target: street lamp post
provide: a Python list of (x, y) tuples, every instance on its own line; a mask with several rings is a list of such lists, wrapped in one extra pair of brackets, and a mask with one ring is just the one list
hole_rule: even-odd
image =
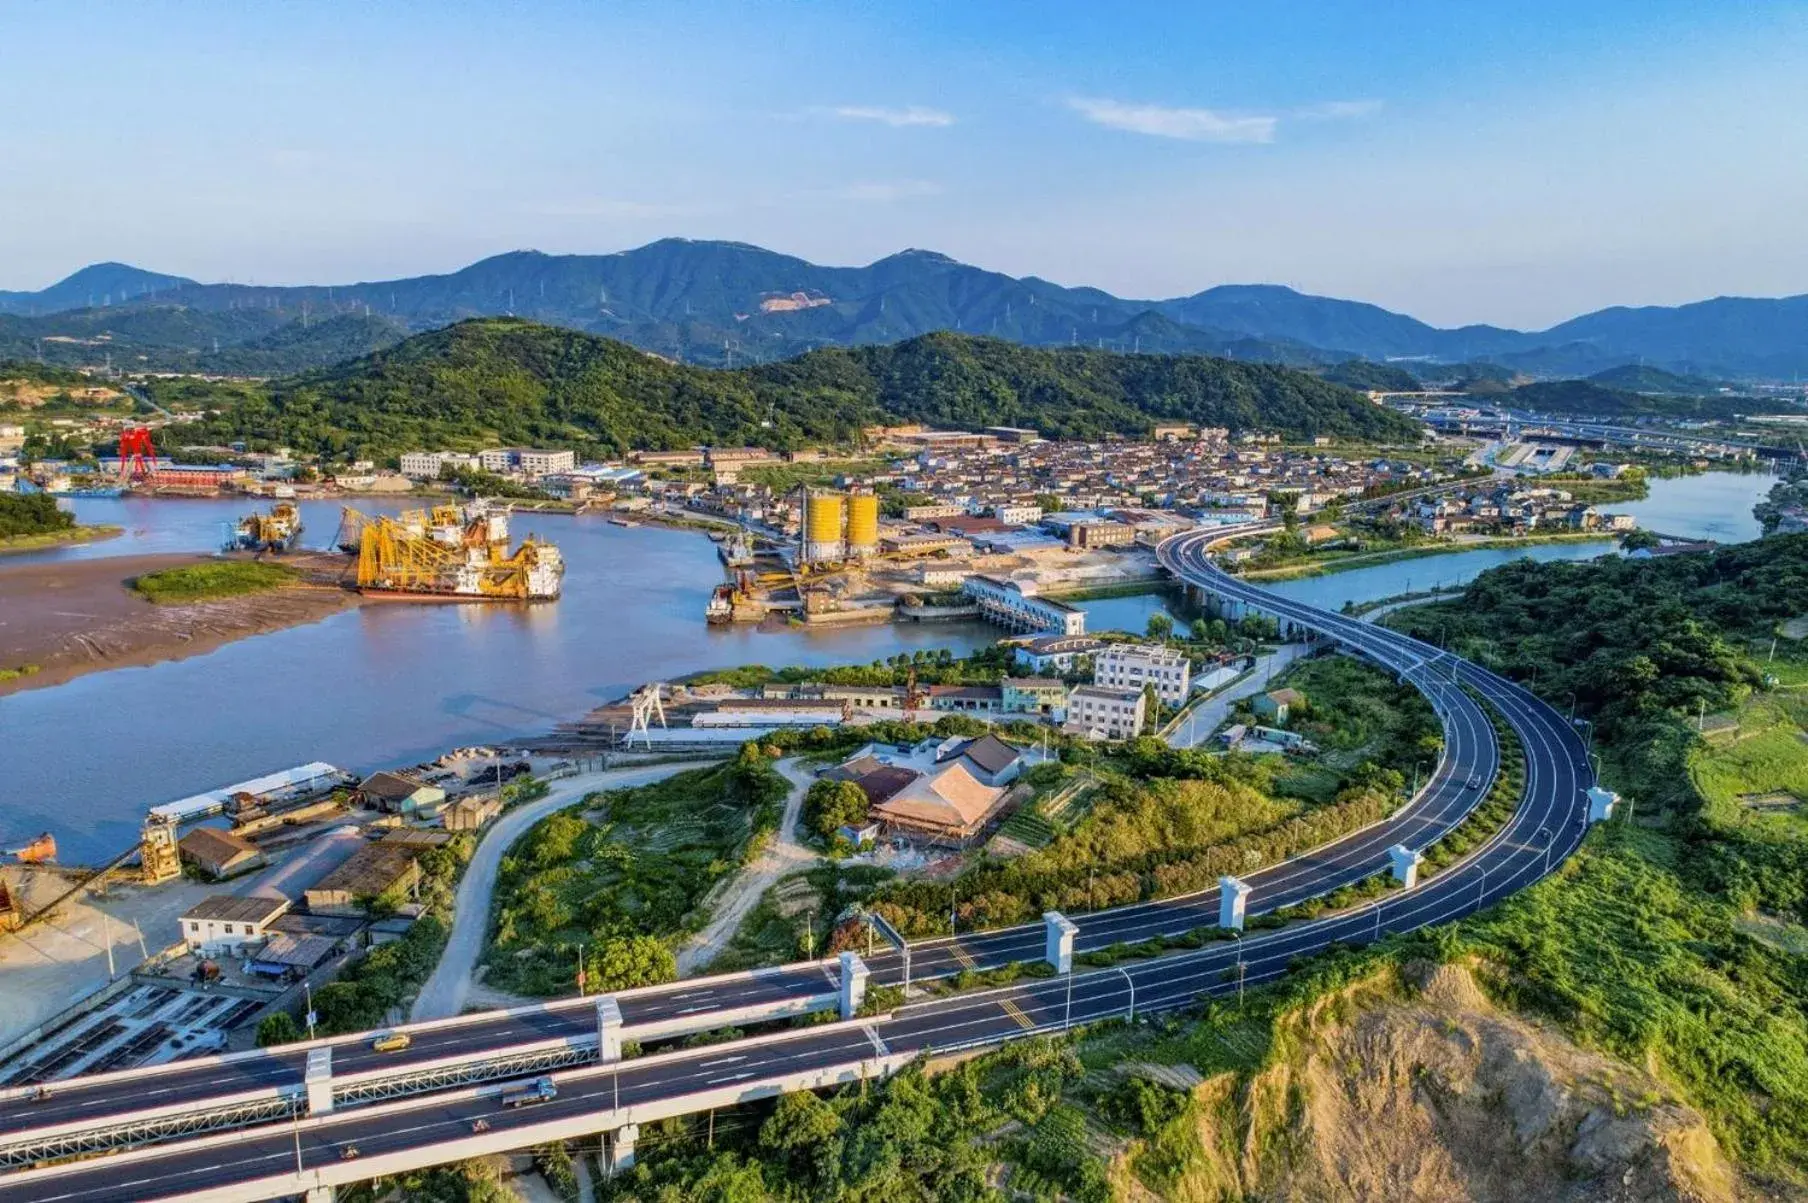
[(1135, 1022), (1135, 995), (1134, 980), (1122, 966), (1114, 968), (1123, 977), (1128, 985), (1130, 1000), (1127, 1015), (1127, 1022)]
[(1551, 870), (1551, 859), (1554, 842), (1554, 835), (1548, 826), (1541, 826), (1536, 834), (1546, 838), (1544, 864), (1544, 874), (1548, 876)]
[(1067, 975), (1066, 1000), (1063, 1030), (1069, 1030), (1071, 1026), (1071, 1018), (1074, 974), (1070, 968)]

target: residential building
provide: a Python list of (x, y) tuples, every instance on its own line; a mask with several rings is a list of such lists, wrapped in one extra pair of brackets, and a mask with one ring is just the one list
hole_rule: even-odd
[(1142, 690), (1093, 685), (1080, 685), (1068, 694), (1066, 728), (1088, 737), (1115, 740), (1133, 738), (1141, 733), (1146, 719), (1146, 699)]
[(1027, 525), (1039, 522), (1042, 515), (1041, 507), (1034, 503), (1000, 503), (992, 506), (992, 516), (1000, 522), (1009, 525)]
[(256, 845), (228, 830), (206, 827), (197, 827), (181, 838), (178, 845), (180, 860), (194, 865), (206, 876), (215, 880), (222, 880), (261, 866), (265, 863), (264, 853)]
[(1181, 652), (1162, 646), (1116, 643), (1108, 646), (1094, 656), (1094, 683), (1105, 686), (1138, 689), (1152, 685), (1159, 700), (1168, 706), (1179, 706), (1185, 702), (1191, 687), (1191, 668), (1189, 659)]
[(1021, 582), (974, 574), (963, 583), (963, 592), (979, 604), (982, 616), (995, 623), (1017, 631), (1034, 631), (1077, 636), (1084, 632), (1085, 615), (1083, 611), (1055, 600), (1036, 597)]
[(1293, 712), (1302, 709), (1306, 700), (1303, 694), (1291, 688), (1285, 688), (1258, 695), (1251, 705), (1257, 716), (1275, 723), (1285, 724)]
[(292, 901), (286, 897), (258, 895), (248, 896), (212, 895), (203, 899), (178, 918), (184, 941), (191, 951), (219, 952), (236, 950), (245, 944), (265, 940), (270, 924), (289, 910)]
[(1053, 672), (1066, 673), (1076, 672), (1082, 660), (1088, 660), (1107, 645), (1101, 640), (1085, 635), (1071, 636), (1062, 635), (1037, 638), (1017, 647), (1013, 657), (1017, 664), (1039, 675)]
[(1040, 677), (1006, 677), (1001, 680), (1002, 708), (1006, 714), (1031, 714), (1046, 717), (1058, 723), (1064, 719), (1067, 693), (1067, 685), (1060, 678)]
[(501, 813), (502, 805), (500, 798), (492, 795), (464, 797), (448, 804), (439, 812), (442, 823), (447, 831), (459, 831), (476, 830)]
[(959, 517), (966, 513), (965, 506), (946, 504), (926, 504), (904, 507), (903, 516), (907, 521), (917, 522), (935, 519)]
[(398, 772), (383, 771), (372, 775), (359, 784), (358, 792), (366, 803), (386, 812), (408, 816), (433, 813), (445, 800), (445, 790)]
[(990, 733), (978, 738), (965, 741), (958, 754), (962, 767), (977, 780), (988, 786), (1003, 786), (1015, 781), (1025, 767), (1022, 754), (1015, 748)]

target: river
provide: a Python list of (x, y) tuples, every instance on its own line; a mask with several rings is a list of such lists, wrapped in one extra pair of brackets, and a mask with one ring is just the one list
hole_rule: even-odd
[[(926, 646), (969, 650), (997, 638), (995, 629), (975, 624), (870, 626), (836, 631), (709, 629), (700, 621), (707, 595), (722, 576), (713, 545), (699, 534), (650, 527), (620, 528), (597, 516), (516, 515), (514, 535), (539, 534), (559, 544), (568, 564), (563, 600), (531, 608), (370, 605), (312, 624), (234, 642), (205, 655), (143, 667), (117, 669), (0, 699), (0, 846), (46, 829), (56, 832), (65, 860), (88, 860), (127, 847), (147, 806), (303, 761), (321, 759), (358, 771), (431, 757), (449, 748), (544, 730), (642, 682), (741, 663), (823, 664), (867, 661)], [(213, 550), (246, 504), (232, 501), (78, 499), (68, 503), (84, 522), (120, 525), (122, 537), (9, 560)], [(1278, 591), (1329, 607), (1437, 584), (1456, 585), (1516, 557), (1588, 559), (1606, 546), (1565, 544), (1456, 553), (1276, 584)], [(1734, 476), (1742, 490), (1707, 476), (1654, 482), (1649, 507), (1655, 529), (1688, 536), (1721, 522), (1736, 530), (1768, 478)], [(1147, 596), (1085, 602), (1090, 629), (1142, 629), (1164, 599)], [(327, 547), (338, 526), (336, 504), (306, 503), (304, 544)], [(1740, 512), (1707, 513), (1705, 497)], [(360, 509), (394, 511), (396, 503), (360, 503)]]

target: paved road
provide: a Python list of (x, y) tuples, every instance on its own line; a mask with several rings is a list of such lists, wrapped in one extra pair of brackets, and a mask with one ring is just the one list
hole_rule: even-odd
[[(1463, 862), (1409, 893), (1392, 893), (1350, 913), (1205, 947), (1197, 952), (911, 1006), (866, 1026), (717, 1045), (672, 1060), (563, 1074), (557, 1101), (515, 1112), (497, 1111), (492, 1095), (426, 1096), (406, 1105), (408, 1119), (356, 1109), (311, 1122), (297, 1149), (284, 1129), (252, 1128), (225, 1142), (172, 1144), (82, 1165), (66, 1174), (0, 1177), (0, 1203), (12, 1199), (91, 1199), (163, 1195), (235, 1182), (244, 1190), (294, 1188), (284, 1176), (295, 1163), (342, 1177), (356, 1170), (339, 1162), (344, 1148), (405, 1150), (420, 1165), (467, 1153), (449, 1144), (479, 1116), (523, 1145), (554, 1137), (575, 1114), (592, 1132), (622, 1121), (618, 1105), (675, 1099), (730, 1083), (750, 1091), (809, 1068), (860, 1066), (877, 1051), (910, 1053), (980, 1044), (1110, 1015), (1170, 1009), (1281, 975), (1296, 956), (1461, 917), (1537, 880), (1576, 847), (1583, 835), (1584, 791), (1592, 782), (1584, 747), (1563, 717), (1513, 683), (1402, 635), (1275, 597), (1217, 572), (1205, 555), (1205, 538), (1187, 535), (1163, 545), (1162, 557), (1180, 576), (1320, 632), (1402, 674), (1425, 692), (1446, 723), (1446, 757), (1420, 797), (1393, 818), (1305, 857), (1250, 875), (1253, 914), (1377, 872), (1381, 850), (1395, 841), (1419, 847), (1467, 814), (1484, 791), (1468, 787), (1473, 776), (1491, 780), (1499, 764), (1492, 726), (1465, 686), (1502, 713), (1526, 752), (1526, 783), (1521, 805), (1506, 826)], [(1215, 919), (1215, 890), (1203, 894), (1078, 917), (1080, 949), (1198, 927)], [(1040, 957), (1040, 926), (928, 942), (911, 947), (913, 976)], [(775, 989), (800, 970), (825, 982), (823, 965), (776, 970), (744, 985)], [(894, 952), (873, 959), (875, 981), (898, 981), (903, 966)], [(637, 1006), (671, 1007), (657, 996)]]
[(487, 936), (494, 888), (501, 859), (533, 824), (555, 811), (574, 804), (591, 792), (645, 784), (697, 766), (693, 763), (676, 763), (640, 768), (627, 768), (587, 773), (556, 781), (547, 796), (510, 809), (486, 830), (460, 882), (456, 895), (454, 925), (440, 963), (417, 997), (409, 1017), (415, 1022), (459, 1015)]
[[(1183, 538), (1164, 546), (1164, 560), (1189, 579), (1206, 581), (1226, 596), (1260, 602), (1286, 619), (1305, 623), (1403, 673), (1425, 690), (1446, 721), (1448, 753), (1435, 782), (1410, 811), (1423, 824), (1429, 807), (1460, 813), (1473, 804), (1459, 775), (1496, 766), (1491, 727), (1472, 729), (1470, 687), (1503, 715), (1526, 751), (1526, 785), (1520, 806), (1506, 826), (1466, 860), (1408, 893), (1393, 893), (1353, 912), (1209, 946), (1196, 952), (919, 1004), (864, 1024), (712, 1046), (670, 1060), (561, 1074), (558, 1099), (536, 1107), (503, 1111), (491, 1095), (425, 1097), (394, 1112), (349, 1111), (311, 1122), (302, 1133), (274, 1127), (251, 1130), (229, 1141), (161, 1147), (76, 1167), (64, 1174), (0, 1177), (0, 1202), (162, 1197), (217, 1187), (237, 1188), (247, 1197), (296, 1187), (293, 1169), (302, 1166), (305, 1181), (351, 1180), (360, 1168), (341, 1159), (349, 1145), (368, 1157), (398, 1152), (423, 1165), (460, 1156), (478, 1118), (519, 1147), (572, 1131), (610, 1128), (658, 1103), (677, 1108), (698, 1091), (730, 1088), (747, 1098), (803, 1071), (858, 1068), (877, 1054), (946, 1051), (1106, 1017), (1185, 1007), (1203, 995), (1222, 995), (1283, 975), (1294, 958), (1338, 943), (1357, 944), (1468, 914), (1536, 880), (1576, 847), (1583, 835), (1584, 790), (1591, 782), (1584, 748), (1565, 719), (1515, 684), (1395, 633), (1264, 596), (1259, 590), (1217, 576), (1203, 557), (1203, 541)], [(1343, 868), (1335, 851), (1351, 840), (1269, 872), (1270, 899), (1285, 897), (1289, 876), (1302, 888), (1321, 888)], [(1085, 916), (1081, 934), (1094, 938), (1131, 916), (1154, 917), (1169, 903)], [(919, 959), (934, 948), (963, 949), (1011, 932), (918, 946)], [(1373, 839), (1376, 828), (1350, 839)]]
[(1178, 748), (1193, 747), (1207, 741), (1226, 720), (1235, 703), (1263, 691), (1294, 662), (1308, 654), (1312, 649), (1308, 643), (1285, 643), (1268, 655), (1257, 659), (1256, 665), (1247, 676), (1222, 692), (1196, 704), (1180, 722), (1168, 739), (1170, 745)]
[[(1388, 820), (1281, 865), (1247, 867), (1251, 915), (1305, 900), (1375, 873), (1385, 864), (1385, 850), (1397, 842), (1420, 847), (1461, 821), (1485, 791), (1468, 787), (1469, 779), (1492, 780), (1499, 759), (1492, 726), (1475, 701), (1440, 674), (1426, 671), (1413, 655), (1392, 655), (1429, 696), (1446, 724), (1446, 754), (1415, 801)], [(49, 1104), (0, 1100), (0, 1132), (25, 1130), (73, 1121), (96, 1122), (137, 1108), (299, 1083), (303, 1052), (292, 1047), (221, 1062), (169, 1067), (157, 1074), (63, 1083)], [(336, 1076), (388, 1068), (399, 1070), (454, 1054), (477, 1057), (536, 1040), (594, 1038), (594, 1011), (586, 1000), (572, 998), (532, 1009), (488, 1013), (452, 1027), (417, 1031), (407, 1051), (386, 1055), (372, 1052), (367, 1034), (331, 1040)], [(912, 946), (909, 966), (897, 952), (885, 951), (869, 960), (875, 984), (891, 984), (953, 975), (1042, 957), (1044, 935), (1040, 924), (920, 942)], [(825, 966), (808, 962), (764, 972), (755, 978), (695, 990), (682, 983), (622, 1000), (625, 1023), (632, 1024), (754, 1003), (819, 996), (825, 988)], [(1075, 946), (1081, 951), (1209, 926), (1217, 920), (1218, 895), (1215, 887), (1193, 895), (1073, 916), (1080, 930)], [(513, 835), (499, 830), (483, 846), (493, 854), (467, 871), (466, 882), (485, 883)], [(459, 915), (483, 919), (470, 928), (479, 939), (489, 911), (460, 896)], [(567, 792), (578, 796), (594, 782), (566, 782)], [(525, 809), (516, 813), (522, 830), (539, 815)], [(550, 811), (560, 800), (551, 798), (528, 805)], [(1400, 637), (1360, 627), (1378, 639)]]

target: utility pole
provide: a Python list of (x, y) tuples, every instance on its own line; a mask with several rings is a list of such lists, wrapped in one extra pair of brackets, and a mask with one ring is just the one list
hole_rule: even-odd
[(303, 980), (306, 1010), (305, 1017), (309, 1040), (315, 1040), (316, 1014), (311, 997), (311, 982), (305, 976)]
[(108, 977), (110, 982), (114, 979), (116, 972), (110, 929), (110, 919), (104, 909), (101, 913), (103, 921), (103, 934), (108, 966)]

